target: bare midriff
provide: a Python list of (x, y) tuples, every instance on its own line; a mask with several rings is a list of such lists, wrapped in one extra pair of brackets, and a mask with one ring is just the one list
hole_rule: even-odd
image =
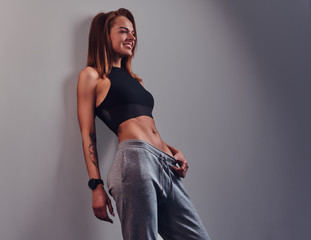
[[(145, 115), (129, 119), (121, 123), (119, 126), (117, 134), (119, 143), (125, 140), (130, 139), (137, 139), (142, 140), (150, 144), (168, 154), (173, 157), (172, 153), (160, 136), (156, 128), (155, 124), (154, 119)], [(96, 93), (97, 97), (96, 106), (100, 104), (106, 96), (111, 85), (110, 80), (106, 81), (98, 77), (97, 71), (95, 73), (99, 81), (96, 88)]]
[(119, 126), (117, 134), (119, 143), (125, 140), (130, 139), (137, 139), (142, 140), (150, 144), (168, 154), (171, 156), (173, 156), (172, 152), (170, 150), (160, 136), (156, 128), (155, 124), (154, 119), (148, 116), (143, 115), (138, 117), (129, 119), (121, 123)]

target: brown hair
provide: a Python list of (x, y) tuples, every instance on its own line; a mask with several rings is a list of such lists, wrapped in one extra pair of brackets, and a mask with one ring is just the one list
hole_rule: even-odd
[(135, 36), (136, 38), (134, 46), (132, 50), (132, 55), (130, 56), (123, 57), (121, 61), (121, 68), (128, 72), (131, 76), (135, 78), (140, 82), (143, 80), (133, 73), (131, 65), (131, 61), (134, 56), (137, 43), (137, 34), (135, 22), (133, 14), (127, 9), (123, 8), (119, 8), (119, 9), (115, 11), (111, 11), (107, 13), (101, 12), (96, 15), (92, 20), (89, 35), (88, 55), (87, 60), (87, 66), (90, 66), (96, 69), (100, 77), (108, 76), (111, 71), (112, 67), (112, 63), (113, 51), (110, 36), (110, 30), (113, 25), (116, 18), (120, 16), (124, 16), (131, 21), (136, 35)]

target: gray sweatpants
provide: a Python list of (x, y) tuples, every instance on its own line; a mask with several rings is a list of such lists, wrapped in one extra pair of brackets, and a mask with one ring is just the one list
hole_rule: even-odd
[(164, 240), (210, 240), (209, 236), (196, 211), (189, 196), (182, 185), (181, 178), (174, 173), (172, 168), (176, 163), (176, 159), (150, 144), (142, 140), (130, 139), (119, 143), (115, 158), (107, 176), (107, 183), (109, 194), (115, 199), (118, 214), (120, 219), (122, 229), (122, 233), (124, 240), (156, 240), (159, 233)]

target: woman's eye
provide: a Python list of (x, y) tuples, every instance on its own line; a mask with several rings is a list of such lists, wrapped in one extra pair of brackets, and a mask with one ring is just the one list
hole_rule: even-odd
[[(119, 31), (122, 33), (129, 33), (126, 31)], [(132, 35), (136, 37), (136, 34), (132, 33)]]

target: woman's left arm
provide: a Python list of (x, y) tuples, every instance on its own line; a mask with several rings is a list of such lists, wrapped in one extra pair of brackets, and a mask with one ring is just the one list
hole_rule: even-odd
[(187, 161), (183, 155), (181, 151), (171, 146), (166, 143), (165, 143), (169, 149), (170, 149), (173, 154), (173, 156), (177, 161), (180, 167), (173, 166), (173, 168), (175, 171), (179, 176), (184, 178), (189, 167), (189, 165)]

